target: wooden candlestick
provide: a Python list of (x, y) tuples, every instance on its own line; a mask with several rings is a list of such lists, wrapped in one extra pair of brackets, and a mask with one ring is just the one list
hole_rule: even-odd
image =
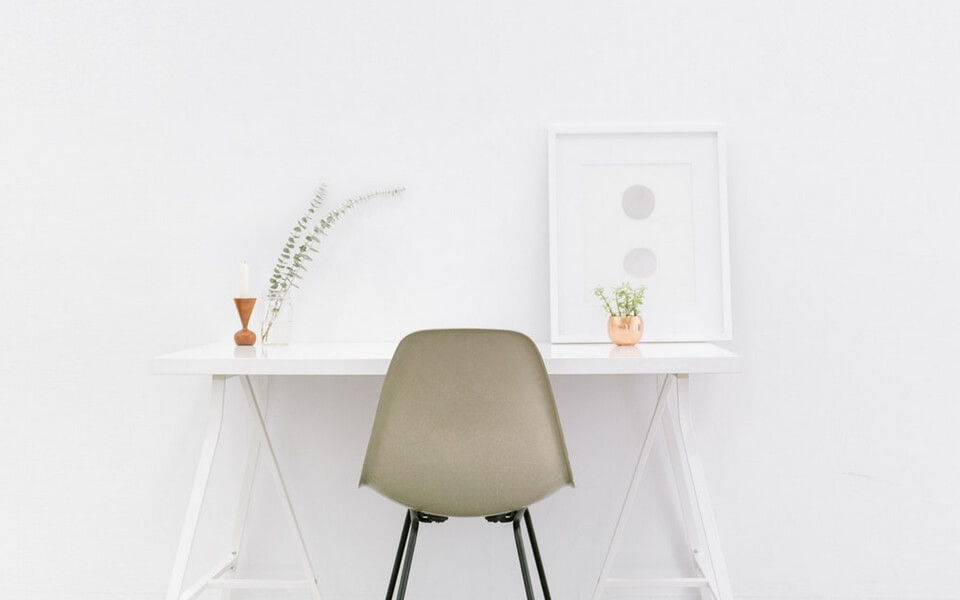
[(256, 340), (256, 334), (247, 328), (253, 308), (256, 302), (256, 298), (233, 298), (242, 324), (242, 329), (234, 334), (235, 343), (239, 346), (251, 346), (255, 344)]

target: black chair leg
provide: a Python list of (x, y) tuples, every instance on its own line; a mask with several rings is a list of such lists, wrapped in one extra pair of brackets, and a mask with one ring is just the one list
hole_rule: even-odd
[(551, 600), (550, 594), (543, 564), (535, 533), (531, 515), (529, 509), (524, 511), (524, 518), (536, 565), (542, 590), (544, 596), (544, 600)]
[(411, 523), (411, 512), (408, 510), (405, 517), (402, 533), (393, 568), (391, 575), (386, 596), (386, 600), (392, 600), (393, 595), (406, 546)]
[[(399, 588), (397, 592), (396, 600), (404, 600), (411, 565), (416, 543), (420, 522), (443, 522), (447, 518), (421, 513), (409, 508), (405, 517), (403, 528), (385, 600), (392, 600), (399, 574)], [(486, 518), (491, 522), (512, 522), (515, 541), (525, 590), (526, 600), (535, 600), (523, 541), (521, 518), (525, 523), (536, 565), (541, 586), (545, 600), (551, 600), (542, 559), (529, 509), (525, 509)]]
[(419, 526), (419, 518), (411, 508), (408, 512), (408, 517), (410, 520), (410, 532), (402, 572), (400, 576), (399, 587), (397, 596), (397, 600), (404, 600), (405, 593), (416, 542)]
[(522, 539), (522, 535), (519, 516), (517, 513), (513, 518), (513, 527), (515, 540), (522, 574), (525, 591), (527, 600), (534, 600), (533, 591), (531, 581)]

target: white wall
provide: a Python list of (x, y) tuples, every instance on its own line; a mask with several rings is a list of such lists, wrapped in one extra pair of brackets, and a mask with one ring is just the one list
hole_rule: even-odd
[[(730, 348), (745, 355), (744, 373), (696, 381), (698, 432), (735, 595), (739, 598), (960, 598), (955, 576), (960, 560), (960, 450), (955, 369), (960, 353), (960, 324), (955, 305), (960, 248), (955, 231), (960, 215), (960, 4), (945, 1), (462, 2), (139, 3), (54, 1), (0, 4), (0, 377), (0, 597), (45, 600), (73, 598), (162, 598), (203, 432), (207, 381), (150, 375), (151, 356), (231, 336), (236, 264), (246, 258), (263, 283), (283, 239), (318, 183), (326, 180), (336, 198), (394, 183), (408, 186), (403, 199), (373, 203), (338, 225), (296, 299), (301, 338), (387, 340), (424, 326), (476, 325), (518, 328), (541, 340), (548, 337), (545, 125), (555, 121), (723, 121), (729, 128), (730, 222), (735, 336)], [(400, 511), (370, 491), (354, 488), (379, 381), (360, 379), (278, 381), (271, 420), (327, 597), (371, 599), (381, 595), (400, 524)], [(557, 599), (585, 598), (595, 577), (651, 402), (649, 380), (561, 378), (555, 384), (580, 486), (549, 499), (536, 513)], [(465, 521), (436, 529), (422, 545), (411, 597), (521, 597), (507, 533)], [(677, 520), (668, 488), (650, 488), (633, 558), (643, 569), (682, 567), (670, 541)], [(249, 567), (263, 573), (282, 569), (286, 541), (266, 487), (255, 498)], [(220, 465), (197, 558), (214, 555), (216, 528), (228, 527), (235, 468)]]

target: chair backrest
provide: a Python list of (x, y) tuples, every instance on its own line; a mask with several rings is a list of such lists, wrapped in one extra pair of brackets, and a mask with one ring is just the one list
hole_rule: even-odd
[(425, 330), (408, 335), (398, 346), (385, 378), (360, 481), (409, 508), (444, 516), (487, 516), (520, 509), (574, 482), (553, 393), (539, 350), (527, 336), (513, 331), (472, 329)]

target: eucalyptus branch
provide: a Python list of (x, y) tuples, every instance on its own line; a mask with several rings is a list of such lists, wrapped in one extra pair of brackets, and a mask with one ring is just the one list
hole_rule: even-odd
[(261, 329), (261, 338), (265, 343), (282, 306), (293, 288), (298, 288), (296, 280), (302, 279), (308, 261), (313, 261), (311, 254), (318, 251), (318, 247), (330, 228), (341, 220), (347, 212), (363, 202), (379, 197), (398, 196), (405, 188), (395, 188), (377, 191), (354, 197), (345, 201), (338, 207), (329, 211), (322, 219), (317, 220), (318, 212), (326, 198), (326, 185), (320, 185), (303, 216), (300, 217), (288, 236), (269, 280), (266, 313)]

